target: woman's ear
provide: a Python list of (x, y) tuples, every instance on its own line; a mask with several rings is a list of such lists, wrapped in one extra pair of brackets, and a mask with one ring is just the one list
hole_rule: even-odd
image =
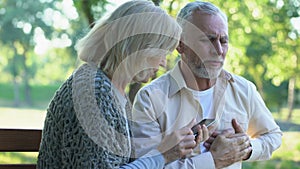
[(182, 41), (180, 39), (179, 44), (176, 48), (176, 49), (178, 52), (178, 53), (182, 54), (184, 50), (184, 45)]

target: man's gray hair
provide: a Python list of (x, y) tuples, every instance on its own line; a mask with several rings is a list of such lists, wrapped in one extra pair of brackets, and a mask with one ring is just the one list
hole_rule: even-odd
[(198, 1), (194, 1), (189, 3), (181, 9), (178, 15), (177, 16), (177, 21), (182, 28), (188, 19), (189, 20), (190, 20), (193, 13), (193, 12), (198, 11), (211, 15), (220, 15), (225, 22), (227, 23), (227, 17), (225, 13), (221, 11), (218, 7), (213, 4), (209, 2)]

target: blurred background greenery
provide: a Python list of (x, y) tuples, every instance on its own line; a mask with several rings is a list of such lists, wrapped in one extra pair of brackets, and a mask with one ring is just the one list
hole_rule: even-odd
[[(54, 93), (80, 63), (77, 58), (74, 46), (76, 40), (80, 38), (92, 27), (94, 22), (105, 16), (125, 0), (0, 0), (0, 73), (0, 127), (19, 128), (42, 128), (46, 108)], [(232, 72), (243, 76), (255, 83), (284, 133), (282, 147), (275, 152), (271, 160), (264, 162), (244, 163), (244, 168), (300, 168), (300, 108), (299, 60), (300, 56), (300, 0), (251, 0), (247, 1), (237, 0), (220, 1), (216, 0), (207, 0), (219, 6), (228, 16), (229, 22), (230, 48), (226, 60), (226, 69)], [(36, 160), (36, 153), (0, 153), (0, 163), (7, 162), (31, 162)], [(170, 15), (175, 17), (178, 10), (190, 0), (152, 0), (156, 4), (165, 9)], [(167, 69), (158, 71), (158, 76), (172, 68), (179, 56), (176, 51), (169, 56)], [(131, 99), (135, 96), (136, 91), (140, 88), (142, 84), (130, 84), (127, 91)]]

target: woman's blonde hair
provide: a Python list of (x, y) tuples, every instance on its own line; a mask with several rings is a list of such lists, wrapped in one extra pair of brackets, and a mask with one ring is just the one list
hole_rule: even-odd
[[(116, 9), (107, 19), (100, 23), (96, 23), (87, 35), (77, 42), (76, 47), (77, 52), (80, 59), (91, 64), (93, 64), (102, 69), (110, 78), (121, 62), (127, 58), (128, 56), (143, 50), (151, 49), (158, 49), (166, 51), (173, 51), (176, 47), (180, 38), (181, 30), (180, 26), (176, 23), (175, 19), (171, 18), (166, 12), (149, 1), (139, 0), (131, 1), (125, 3)], [(127, 64), (135, 64), (135, 60), (133, 56), (132, 62)], [(147, 57), (147, 55), (138, 55), (137, 57)]]

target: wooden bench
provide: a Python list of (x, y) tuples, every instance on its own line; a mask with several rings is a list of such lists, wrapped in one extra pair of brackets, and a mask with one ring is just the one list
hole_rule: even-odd
[[(26, 129), (0, 129), (0, 152), (38, 152), (40, 143), (41, 141), (42, 130)], [(36, 168), (36, 164), (0, 164), (0, 169), (34, 169)]]

